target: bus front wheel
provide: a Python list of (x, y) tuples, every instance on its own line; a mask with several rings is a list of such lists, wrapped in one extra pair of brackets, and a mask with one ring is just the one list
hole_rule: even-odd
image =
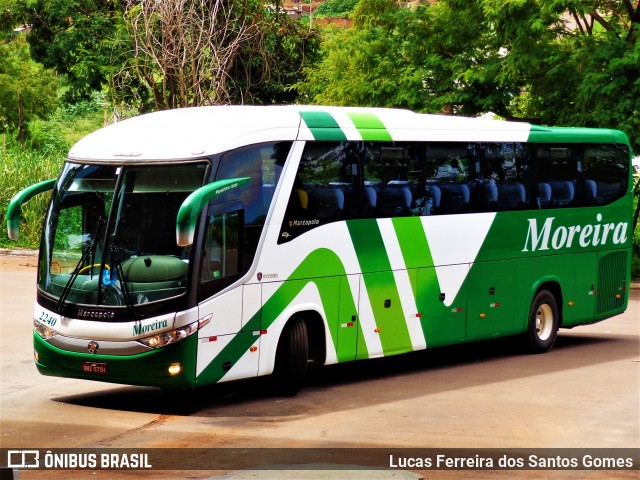
[(541, 290), (535, 297), (532, 303), (530, 311), (527, 336), (530, 351), (534, 353), (543, 353), (549, 351), (552, 347), (556, 339), (559, 326), (559, 314), (556, 300), (552, 293), (546, 290)]
[(273, 377), (275, 389), (277, 394), (289, 396), (295, 395), (301, 387), (307, 371), (309, 353), (308, 334), (305, 321), (301, 318), (292, 318), (285, 327), (282, 334), (277, 348), (274, 372)]

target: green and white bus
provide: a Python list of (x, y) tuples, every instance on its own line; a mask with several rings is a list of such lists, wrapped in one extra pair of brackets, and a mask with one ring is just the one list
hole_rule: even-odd
[(34, 326), (35, 364), (42, 374), (128, 384), (165, 387), (192, 387), (271, 374), (282, 392), (295, 393), (309, 368), (503, 336), (519, 336), (532, 352), (545, 352), (553, 346), (558, 329), (593, 323), (625, 311), (630, 280), (632, 195), (631, 150), (627, 137), (616, 129), (548, 128), (522, 123), (420, 114), (402, 110), (308, 106), (227, 106), (194, 108), (151, 113), (117, 123), (87, 136), (72, 148), (60, 176), (25, 189), (14, 197), (7, 214), (9, 237), (17, 238), (20, 206), (32, 196), (53, 189), (40, 247)]

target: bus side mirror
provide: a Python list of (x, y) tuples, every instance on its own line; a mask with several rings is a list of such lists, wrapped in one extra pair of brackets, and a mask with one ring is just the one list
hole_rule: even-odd
[(193, 243), (195, 228), (199, 216), (205, 205), (212, 199), (230, 190), (247, 184), (251, 179), (249, 176), (240, 178), (221, 180), (208, 184), (191, 193), (183, 202), (178, 212), (176, 220), (176, 235), (177, 245), (182, 247), (191, 245)]
[(19, 236), (20, 213), (22, 205), (28, 201), (33, 197), (48, 190), (52, 190), (56, 182), (56, 179), (51, 179), (33, 185), (26, 188), (14, 195), (9, 204), (6, 215), (7, 221), (7, 231), (9, 239), (13, 240), (17, 240)]

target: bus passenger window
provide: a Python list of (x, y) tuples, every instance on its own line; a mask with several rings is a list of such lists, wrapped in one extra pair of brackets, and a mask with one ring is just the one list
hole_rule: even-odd
[(365, 154), (363, 158), (365, 188), (375, 195), (376, 201), (375, 216), (383, 218), (388, 217), (405, 217), (413, 214), (412, 209), (414, 202), (415, 185), (409, 178), (409, 160), (404, 143), (384, 143), (367, 143), (365, 149)]
[(476, 169), (475, 152), (475, 145), (466, 143), (435, 143), (429, 143), (426, 149), (425, 156), (426, 190), (431, 193), (433, 206), (431, 212), (433, 214), (449, 214), (466, 213), (470, 211), (470, 204), (472, 199), (470, 181), (473, 180)]
[(546, 190), (551, 194), (549, 200), (539, 206), (543, 208), (560, 208), (572, 206), (576, 203), (575, 184), (578, 173), (578, 168), (576, 147), (571, 145), (538, 145), (536, 149), (535, 166), (535, 176), (539, 191)]
[(605, 205), (622, 197), (627, 190), (628, 166), (629, 151), (625, 145), (586, 145), (584, 153), (584, 157), (582, 161), (582, 178), (584, 183), (585, 201), (588, 204)]
[(529, 208), (530, 199), (538, 196), (537, 191), (527, 195), (528, 175), (528, 167), (526, 161), (524, 144), (519, 143), (487, 143), (482, 145), (482, 165), (485, 208), (489, 211), (498, 211), (519, 210)]
[(281, 233), (278, 242), (283, 244), (312, 229), (330, 223), (355, 217), (359, 205), (358, 198), (357, 172), (358, 168), (357, 145), (351, 142), (309, 142), (305, 147), (289, 198)]
[(411, 142), (373, 142), (365, 144), (363, 159), (364, 174), (363, 211), (365, 217), (397, 217), (419, 215), (429, 215), (431, 206), (427, 202), (427, 193), (424, 182), (423, 151), (419, 143)]

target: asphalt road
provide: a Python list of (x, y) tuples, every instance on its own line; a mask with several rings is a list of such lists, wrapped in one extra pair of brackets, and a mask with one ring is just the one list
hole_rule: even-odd
[[(444, 448), (488, 449), (525, 448), (640, 448), (640, 291), (634, 289), (628, 311), (623, 315), (589, 326), (561, 331), (554, 350), (544, 355), (522, 355), (509, 339), (438, 349), (387, 359), (329, 367), (313, 373), (297, 397), (285, 398), (268, 395), (260, 382), (244, 382), (193, 392), (164, 392), (160, 390), (41, 376), (34, 368), (32, 354), (32, 316), (35, 297), (36, 257), (0, 254), (0, 447), (15, 449), (78, 448), (175, 448), (177, 453), (185, 452), (184, 465), (188, 469), (190, 448), (352, 448), (373, 447), (381, 449)], [(466, 479), (487, 478), (638, 479), (638, 471), (547, 470), (499, 471), (401, 469), (372, 472), (340, 471), (233, 472), (243, 466), (239, 463), (226, 470), (144, 471), (20, 471), (19, 479), (62, 478), (280, 478)], [(270, 463), (269, 453), (258, 453), (258, 462)], [(346, 463), (359, 464), (355, 456)]]

